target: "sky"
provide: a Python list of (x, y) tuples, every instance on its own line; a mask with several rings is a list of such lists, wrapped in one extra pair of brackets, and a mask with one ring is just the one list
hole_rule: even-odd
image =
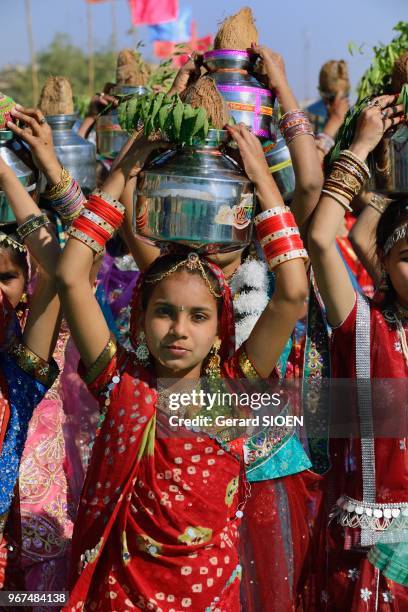
[[(370, 62), (372, 46), (380, 42), (387, 43), (393, 38), (392, 28), (399, 21), (408, 19), (408, 0), (303, 0), (223, 0), (180, 0), (180, 6), (191, 4), (200, 36), (215, 33), (219, 22), (246, 4), (251, 6), (256, 20), (261, 42), (284, 56), (289, 80), (297, 96), (301, 99), (317, 98), (317, 83), (320, 66), (329, 59), (346, 59), (349, 64), (351, 82), (354, 87)], [(58, 32), (66, 33), (77, 46), (87, 49), (87, 5), (85, 0), (31, 0), (34, 44), (37, 51), (47, 46)], [(0, 52), (0, 67), (9, 64), (23, 64), (29, 62), (29, 48), (25, 21), (24, 0), (7, 1), (7, 27), (2, 28)], [(131, 34), (130, 14), (127, 0), (114, 0), (118, 34), (117, 49), (132, 46), (136, 40), (148, 41), (147, 28), (141, 27)], [(112, 34), (112, 7), (111, 0), (104, 3), (91, 5), (95, 48), (109, 46)], [(351, 41), (363, 46), (364, 54), (351, 56), (348, 51), (348, 45)], [(152, 61), (151, 45), (147, 44), (143, 51), (147, 60)], [(7, 0), (0, 0), (0, 4), (5, 4)]]

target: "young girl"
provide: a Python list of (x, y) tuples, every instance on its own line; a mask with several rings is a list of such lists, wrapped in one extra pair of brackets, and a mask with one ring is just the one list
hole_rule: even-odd
[[(388, 285), (384, 303), (377, 304), (356, 293), (335, 244), (336, 231), (353, 197), (358, 193), (369, 174), (365, 159), (378, 143), (385, 131), (403, 120), (402, 105), (395, 105), (396, 96), (382, 96), (374, 100), (361, 114), (354, 141), (349, 150), (341, 153), (326, 181), (310, 230), (309, 248), (313, 267), (327, 312), (328, 321), (333, 328), (331, 352), (333, 377), (338, 378), (404, 378), (408, 376), (407, 321), (408, 291), (407, 238), (408, 218), (406, 201), (392, 203), (381, 217), (377, 229), (377, 249)], [(367, 552), (379, 539), (395, 543), (406, 534), (408, 509), (407, 452), (404, 438), (374, 438), (374, 408), (380, 409), (362, 380), (357, 389), (357, 401), (361, 439), (332, 440), (332, 459), (333, 491), (338, 499), (326, 536), (328, 540), (328, 556), (322, 551), (319, 568), (326, 582), (320, 588), (322, 610), (402, 610), (408, 606), (408, 596), (403, 587), (389, 580), (367, 561)], [(406, 395), (396, 400), (395, 407), (406, 400)]]
[[(193, 433), (183, 427), (169, 432), (169, 393), (181, 387), (192, 389), (202, 374), (215, 381), (220, 377), (268, 377), (299, 315), (307, 290), (303, 258), (305, 254), (291, 213), (286, 210), (269, 172), (259, 142), (243, 125), (234, 133), (249, 174), (253, 178), (264, 213), (258, 219), (258, 230), (265, 239), (267, 256), (276, 273), (276, 291), (243, 348), (234, 354), (234, 326), (230, 293), (221, 271), (212, 263), (194, 253), (184, 256), (158, 258), (138, 282), (133, 302), (131, 327), (136, 356), (117, 348), (109, 337), (109, 330), (91, 290), (88, 278), (94, 255), (121, 220), (124, 210), (115, 199), (124, 191), (125, 175), (112, 176), (105, 184), (105, 193), (89, 199), (90, 212), (76, 220), (57, 272), (64, 309), (83, 360), (86, 381), (101, 403), (102, 413), (74, 533), (73, 587), (67, 609), (113, 609), (150, 608), (158, 610), (239, 610), (239, 585), (241, 570), (238, 555), (238, 527), (249, 492), (245, 486), (242, 439), (230, 439), (229, 430)], [(158, 391), (158, 378), (172, 381), (169, 390)], [(281, 231), (292, 238), (277, 241), (276, 231)], [(247, 458), (249, 464), (258, 456), (254, 448)], [(267, 454), (267, 444), (260, 453), (261, 457)]]
[[(52, 358), (58, 331), (59, 303), (53, 279), (53, 269), (59, 253), (58, 243), (48, 227), (48, 220), (26, 192), (10, 168), (0, 159), (0, 187), (5, 193), (19, 225), (18, 230), (18, 239), (2, 236), (0, 252), (0, 276), (1, 328), (3, 341), (0, 356), (1, 390), (0, 422), (0, 585), (5, 586), (7, 558), (15, 546), (5, 538), (4, 532), (18, 474), (19, 465), (27, 433), (28, 424), (34, 408), (52, 385), (58, 373), (58, 368)], [(23, 240), (39, 264), (36, 289), (32, 298), (22, 336), (12, 315), (24, 292), (28, 275), (27, 262), (22, 259), (24, 249)]]

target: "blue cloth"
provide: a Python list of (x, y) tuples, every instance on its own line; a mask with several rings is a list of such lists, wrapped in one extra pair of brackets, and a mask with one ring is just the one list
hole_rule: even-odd
[(246, 474), (248, 482), (255, 482), (278, 478), (298, 473), (310, 468), (312, 464), (305, 452), (301, 443), (295, 433), (290, 436), (276, 452), (272, 452), (270, 456), (261, 464), (251, 469), (246, 470)]
[(190, 41), (192, 28), (192, 6), (188, 6), (180, 9), (178, 18), (176, 20), (160, 24), (148, 26), (149, 34), (149, 42), (158, 41), (169, 41), (175, 43), (180, 43)]
[(10, 418), (0, 458), (0, 516), (8, 511), (12, 501), (14, 488), (18, 477), (19, 466), (27, 435), (28, 426), (35, 407), (43, 398), (47, 391), (46, 387), (23, 371), (7, 353), (0, 353), (0, 367), (6, 380), (10, 407)]

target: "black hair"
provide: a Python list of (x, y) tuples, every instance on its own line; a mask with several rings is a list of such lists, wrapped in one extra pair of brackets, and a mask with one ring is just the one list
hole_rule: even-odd
[(392, 201), (381, 216), (376, 229), (376, 245), (378, 254), (380, 257), (384, 256), (385, 245), (388, 239), (396, 229), (405, 223), (408, 223), (408, 200), (405, 198)]
[[(379, 259), (383, 258), (385, 254), (385, 246), (387, 241), (396, 229), (408, 222), (408, 200), (404, 198), (392, 201), (381, 216), (377, 225), (376, 232), (376, 246)], [(388, 303), (395, 301), (396, 295), (390, 280), (387, 275), (388, 280), (387, 285), (388, 287), (385, 291), (385, 302)]]
[[(26, 283), (28, 282), (29, 278), (29, 269), (28, 260), (26, 252), (22, 252), (9, 246), (4, 243), (0, 243), (0, 249), (1, 249), (8, 254), (13, 264), (17, 267), (22, 270)], [(12, 237), (15, 233), (17, 228), (17, 224), (12, 223), (0, 226), (0, 231)]]

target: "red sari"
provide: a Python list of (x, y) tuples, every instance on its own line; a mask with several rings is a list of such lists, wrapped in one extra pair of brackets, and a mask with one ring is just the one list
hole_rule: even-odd
[[(83, 493), (73, 539), (73, 589), (66, 609), (103, 610), (149, 609), (158, 611), (185, 610), (220, 610), (234, 612), (240, 610), (240, 585), (241, 569), (238, 556), (238, 531), (245, 499), (245, 479), (243, 475), (243, 446), (241, 438), (229, 444), (220, 442), (204, 433), (195, 434), (183, 428), (176, 435), (168, 430), (168, 417), (156, 408), (157, 393), (148, 372), (136, 365), (129, 353), (121, 352), (90, 387), (97, 396), (117, 375), (121, 379), (111, 392), (109, 405), (96, 439)], [(229, 378), (244, 377), (236, 356), (228, 361), (223, 368), (223, 375)]]
[[(322, 535), (320, 558), (321, 577), (320, 598), (322, 610), (383, 611), (402, 611), (408, 609), (408, 593), (406, 588), (388, 579), (368, 561), (367, 554), (371, 546), (383, 538), (398, 538), (398, 523), (404, 514), (408, 515), (408, 455), (405, 438), (390, 437), (386, 438), (373, 437), (369, 432), (373, 425), (373, 415), (381, 406), (376, 405), (374, 389), (367, 411), (359, 397), (360, 438), (337, 439), (331, 440), (332, 471), (327, 493), (337, 502), (327, 529)], [(408, 378), (408, 368), (401, 349), (393, 311), (372, 303), (359, 295), (352, 310), (344, 322), (333, 331), (331, 351), (334, 378), (371, 379), (380, 378), (385, 379)], [(400, 397), (399, 401), (406, 402), (407, 398)]]

